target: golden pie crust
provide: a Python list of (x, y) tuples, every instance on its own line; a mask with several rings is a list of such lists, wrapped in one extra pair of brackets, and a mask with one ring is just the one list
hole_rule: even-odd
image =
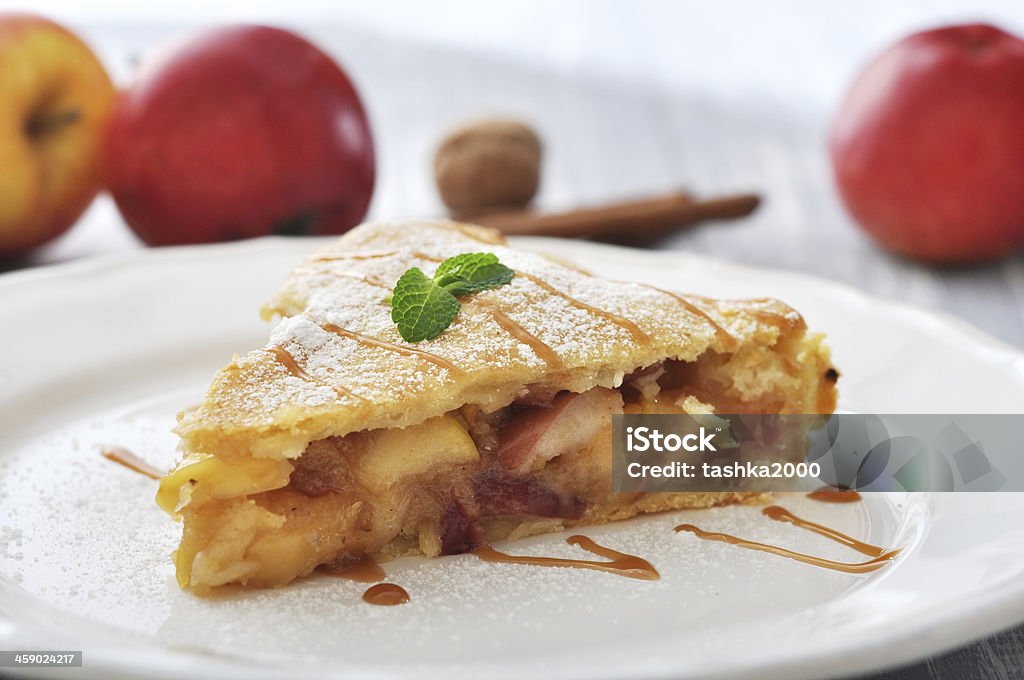
[[(509, 246), (496, 231), (447, 221), (364, 224), (304, 260), (264, 309), (264, 317), (282, 316), (265, 347), (238, 357), (216, 374), (202, 404), (178, 417), (183, 461), (162, 480), (157, 502), (184, 523), (183, 540), (175, 556), (179, 584), (200, 593), (225, 584), (278, 587), (323, 565), (341, 566), (368, 555), (381, 559), (406, 554), (434, 555), (465, 551), (490, 540), (626, 518), (639, 513), (751, 500), (750, 493), (613, 494), (610, 490), (610, 413), (620, 412), (830, 413), (835, 405), (835, 373), (820, 335), (808, 334), (802, 317), (783, 303), (771, 299), (719, 301), (667, 291), (637, 283), (608, 280), (544, 256)], [(510, 284), (466, 298), (455, 322), (435, 340), (410, 345), (397, 333), (386, 299), (399, 275), (415, 265), (430, 274), (440, 261), (463, 252), (492, 252), (517, 274)]]

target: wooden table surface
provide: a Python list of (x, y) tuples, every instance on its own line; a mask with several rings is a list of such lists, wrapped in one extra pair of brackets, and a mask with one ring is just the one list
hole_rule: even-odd
[[(1024, 254), (981, 266), (941, 270), (898, 259), (879, 250), (846, 218), (834, 191), (823, 141), (829, 113), (862, 58), (911, 28), (965, 15), (966, 3), (858, 3), (856, 13), (831, 3), (716, 3), (714, 13), (691, 4), (527, 3), (519, 7), (442, 3), (429, 13), (416, 3), (334, 10), (328, 3), (299, 3), (285, 18), (260, 5), (244, 18), (290, 25), (307, 34), (341, 59), (358, 83), (368, 106), (378, 145), (379, 179), (370, 218), (441, 214), (430, 171), (432, 152), (440, 134), (454, 123), (483, 114), (513, 115), (534, 123), (544, 138), (545, 158), (540, 207), (559, 208), (643, 195), (683, 187), (705, 195), (754, 190), (765, 198), (757, 214), (739, 222), (712, 224), (670, 238), (662, 247), (706, 253), (754, 265), (802, 271), (958, 317), (1017, 347), (1024, 347)], [(95, 46), (122, 83), (142, 54), (184, 26), (228, 18), (227, 10), (214, 2), (209, 16), (187, 3), (200, 19), (154, 18), (101, 1), (93, 9), (65, 0), (43, 0), (42, 9), (71, 23)], [(875, 676), (886, 680), (1024, 677), (1024, 631), (1022, 627), (916, 665)], [(27, 258), (0, 263), (7, 270), (141, 248), (104, 195), (70, 233)], [(1024, 24), (1024, 8), (1003, 2), (985, 11), (1019, 30)], [(504, 30), (470, 30), (489, 13), (504, 24)]]

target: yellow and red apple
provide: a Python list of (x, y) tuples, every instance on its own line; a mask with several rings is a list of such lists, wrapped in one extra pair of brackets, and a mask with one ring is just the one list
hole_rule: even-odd
[(65, 28), (45, 18), (28, 14), (0, 14), (0, 256), (22, 252), (58, 235), (71, 226), (94, 198), (102, 183), (102, 145), (104, 125), (117, 93), (104, 67), (86, 44)]
[(375, 169), (373, 145), (368, 121), (357, 91), (344, 71), (327, 54), (294, 33), (266, 26), (240, 25), (211, 29), (181, 43), (145, 68), (121, 96), (108, 126), (108, 186), (125, 221), (150, 245), (212, 242), (272, 234), (336, 234), (356, 225), (365, 215), (373, 190)]

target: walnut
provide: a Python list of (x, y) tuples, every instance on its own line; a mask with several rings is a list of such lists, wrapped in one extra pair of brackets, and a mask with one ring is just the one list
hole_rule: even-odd
[(462, 127), (451, 132), (439, 145), (434, 160), (435, 176), (440, 196), (455, 217), (524, 208), (532, 199), (538, 188), (540, 176), (541, 142), (536, 133), (526, 125), (512, 120), (483, 120)]

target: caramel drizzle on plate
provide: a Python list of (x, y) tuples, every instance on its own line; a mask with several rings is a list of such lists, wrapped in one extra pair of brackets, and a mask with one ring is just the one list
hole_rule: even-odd
[(566, 539), (566, 543), (578, 546), (586, 551), (608, 559), (609, 561), (586, 560), (565, 558), (526, 556), (511, 555), (496, 550), (488, 545), (474, 549), (473, 554), (483, 561), (537, 566), (579, 568), (600, 571), (640, 580), (658, 580), (660, 576), (655, 567), (643, 558), (614, 550), (598, 544), (586, 536), (574, 535)]
[(340, 396), (348, 396), (363, 401), (368, 401), (363, 397), (340, 385), (328, 385), (308, 374), (298, 363), (294, 356), (286, 349), (280, 345), (276, 345), (263, 350), (274, 356), (275, 360), (287, 370), (292, 375), (302, 380), (315, 384), (328, 386), (332, 389)]
[(788, 510), (780, 506), (769, 506), (762, 510), (763, 514), (773, 520), (792, 524), (798, 527), (818, 534), (868, 556), (873, 557), (878, 557), (886, 553), (885, 549), (859, 540), (833, 529), (811, 521), (798, 517)]
[(159, 480), (163, 477), (165, 473), (141, 458), (126, 448), (118, 446), (103, 446), (100, 451), (101, 455), (108, 460), (119, 464), (135, 472), (155, 480)]
[(322, 573), (360, 583), (377, 583), (363, 592), (362, 599), (368, 604), (380, 606), (394, 606), (406, 603), (410, 600), (408, 593), (402, 587), (392, 583), (383, 583), (386, 573), (376, 561), (370, 556), (364, 556), (357, 561), (339, 568), (321, 568)]
[(386, 606), (394, 606), (407, 603), (410, 599), (408, 593), (400, 586), (390, 583), (379, 583), (366, 590), (362, 596), (364, 601), (371, 605)]
[(368, 556), (364, 556), (357, 561), (339, 568), (321, 568), (322, 573), (360, 583), (375, 583), (383, 581), (386, 577), (384, 569), (372, 558)]
[(724, 533), (708, 532), (690, 524), (682, 524), (674, 528), (676, 532), (686, 531), (694, 534), (701, 539), (721, 542), (747, 549), (769, 553), (804, 563), (819, 567), (847, 573), (869, 573), (886, 566), (900, 553), (900, 549), (889, 550), (863, 542), (828, 527), (800, 518), (780, 506), (769, 506), (761, 512), (772, 520), (790, 523), (800, 528), (808, 530), (873, 558), (865, 562), (853, 563), (836, 561), (797, 552), (774, 545), (752, 541)]
[(840, 490), (827, 487), (806, 494), (808, 498), (820, 502), (839, 504), (858, 502), (862, 500), (862, 496), (856, 490)]
[(366, 346), (375, 347), (395, 352), (402, 355), (412, 357), (418, 357), (428, 361), (455, 374), (461, 374), (465, 372), (453, 363), (442, 357), (424, 350), (395, 344), (387, 341), (367, 336), (330, 323), (323, 323), (320, 328), (338, 336), (354, 340)]

